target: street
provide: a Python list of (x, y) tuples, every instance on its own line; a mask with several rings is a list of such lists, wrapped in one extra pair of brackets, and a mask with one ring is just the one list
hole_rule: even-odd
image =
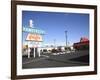
[(32, 58), (34, 57), (32, 57), (28, 59), (27, 57), (23, 57), (22, 60), (22, 67), (23, 69), (36, 68), (43, 68), (58, 67), (64, 67), (79, 66), (88, 66), (89, 64), (89, 51), (85, 50), (87, 51), (79, 51), (67, 53), (58, 53), (60, 54), (57, 53), (41, 54), (41, 57)]

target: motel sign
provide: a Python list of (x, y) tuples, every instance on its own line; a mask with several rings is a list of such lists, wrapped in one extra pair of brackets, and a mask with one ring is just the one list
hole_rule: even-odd
[(35, 34), (39, 34), (44, 35), (45, 33), (45, 31), (39, 29), (33, 28), (28, 27), (30, 28), (27, 27), (23, 27), (23, 31), (26, 32)]
[[(40, 29), (35, 28), (33, 25), (34, 25), (32, 20), (29, 20), (29, 26), (24, 26), (22, 29), (23, 32), (27, 32), (28, 33), (26, 38), (26, 42), (27, 40), (30, 44), (30, 42), (34, 42), (34, 43), (34, 44), (31, 45), (35, 46), (33, 47), (34, 49), (33, 53), (34, 59), (37, 53), (40, 58), (40, 52), (39, 47), (35, 47), (36, 46), (40, 45), (39, 44), (40, 43), (43, 42), (43, 36), (45, 33), (46, 32)], [(30, 49), (28, 47), (28, 52), (29, 50), (28, 54), (28, 58), (30, 58)], [(38, 53), (34, 52), (37, 50), (38, 50)], [(35, 44), (36, 43), (38, 43), (38, 44)], [(28, 43), (28, 45), (29, 45), (29, 44)]]
[(26, 40), (31, 41), (42, 42), (43, 40), (41, 35), (37, 34), (28, 34)]

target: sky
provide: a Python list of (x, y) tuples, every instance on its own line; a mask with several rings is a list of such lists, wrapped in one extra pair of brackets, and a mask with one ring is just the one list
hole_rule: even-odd
[[(38, 29), (44, 30), (46, 33), (47, 34), (43, 35), (43, 44), (47, 44), (52, 45), (55, 43), (57, 45), (65, 45), (66, 43), (65, 31), (67, 31), (67, 39), (68, 43), (72, 45), (74, 43), (79, 42), (81, 37), (85, 37), (89, 38), (89, 14), (81, 13), (69, 13), (53, 12), (45, 12), (41, 11), (43, 12), (35, 11), (22, 11), (22, 27), (28, 27), (29, 25), (29, 20), (33, 20), (34, 24), (34, 27)], [(21, 33), (23, 34), (23, 42), (25, 42), (26, 37), (28, 33), (26, 32)]]

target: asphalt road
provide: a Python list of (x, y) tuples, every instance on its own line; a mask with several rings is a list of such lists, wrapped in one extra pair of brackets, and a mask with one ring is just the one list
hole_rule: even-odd
[(28, 59), (27, 57), (23, 57), (22, 60), (22, 67), (23, 69), (34, 68), (43, 68), (58, 67), (62, 67), (77, 66), (85, 66), (89, 65), (89, 51), (75, 51), (77, 52), (65, 53), (66, 54), (61, 53), (57, 54), (59, 53), (55, 53), (51, 54), (53, 53), (46, 54), (42, 54), (41, 57), (34, 58), (32, 57)]

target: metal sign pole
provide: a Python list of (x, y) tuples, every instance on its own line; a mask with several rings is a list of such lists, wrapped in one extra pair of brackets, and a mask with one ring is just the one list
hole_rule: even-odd
[[(34, 46), (34, 50), (33, 55), (35, 59), (35, 48)], [(35, 42), (34, 41), (34, 43), (35, 43)]]
[[(28, 46), (28, 58), (30, 58), (30, 48)], [(29, 43), (28, 42), (28, 44), (29, 44)]]
[[(40, 53), (40, 49), (38, 45), (38, 54), (39, 58), (41, 56)], [(38, 44), (39, 46), (39, 41)]]
[(38, 52), (39, 58), (41, 55), (40, 54), (40, 50), (38, 48)]

